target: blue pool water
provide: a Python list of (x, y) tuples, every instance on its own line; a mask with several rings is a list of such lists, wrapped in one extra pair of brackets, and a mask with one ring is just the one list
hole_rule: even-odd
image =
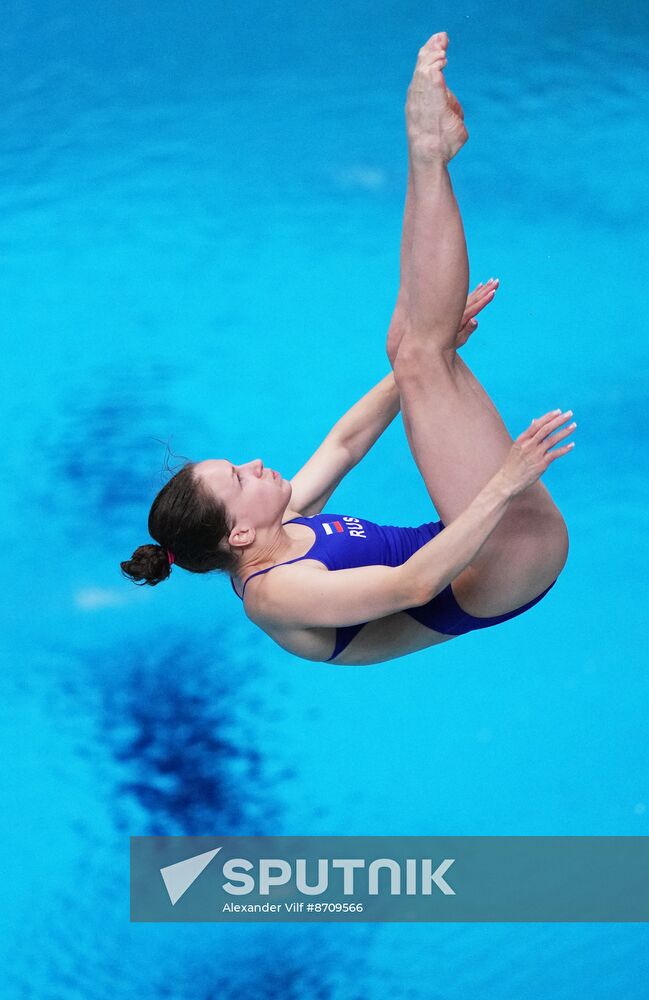
[[(317, 5), (40, 1), (6, 4), (1, 43), (0, 317), (4, 338), (2, 545), (3, 609), (0, 728), (4, 911), (0, 950), (7, 997), (105, 998), (280, 998), (448, 1000), (646, 996), (649, 932), (643, 924), (138, 925), (129, 923), (128, 848), (130, 834), (649, 834), (646, 619), (648, 354), (642, 297), (647, 271), (647, 20), (640, 3), (518, 5), (387, 2)], [(553, 406), (572, 407), (580, 426), (577, 448), (545, 477), (570, 526), (570, 563), (550, 596), (528, 615), (445, 646), (377, 666), (345, 669), (308, 663), (286, 654), (247, 621), (226, 580), (174, 571), (167, 584), (138, 590), (120, 576), (118, 563), (145, 541), (149, 504), (164, 481), (164, 456), (264, 461), (290, 478), (344, 410), (388, 371), (383, 342), (398, 287), (398, 250), (406, 179), (403, 104), (418, 47), (440, 28), (452, 38), (447, 80), (463, 102), (471, 139), (451, 168), (469, 242), (472, 284), (497, 274), (502, 286), (465, 355), (514, 432)], [(335, 508), (383, 523), (418, 524), (432, 518), (427, 496), (398, 420), (335, 493)]]

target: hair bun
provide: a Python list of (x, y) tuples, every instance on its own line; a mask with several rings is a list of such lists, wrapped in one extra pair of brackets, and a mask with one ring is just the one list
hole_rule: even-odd
[(130, 559), (120, 563), (123, 575), (140, 585), (146, 584), (154, 586), (170, 576), (171, 564), (168, 558), (166, 549), (160, 545), (146, 544), (138, 547), (133, 553)]

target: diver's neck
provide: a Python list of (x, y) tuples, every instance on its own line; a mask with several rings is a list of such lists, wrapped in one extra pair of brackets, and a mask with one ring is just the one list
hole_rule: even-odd
[(296, 550), (296, 540), (285, 529), (281, 524), (263, 533), (261, 539), (258, 531), (254, 543), (241, 557), (235, 573), (236, 578), (242, 581), (255, 572), (288, 560), (292, 558)]

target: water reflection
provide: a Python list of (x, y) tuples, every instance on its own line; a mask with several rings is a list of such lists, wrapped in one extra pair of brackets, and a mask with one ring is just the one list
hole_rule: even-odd
[[(97, 675), (104, 678), (100, 692), (99, 730), (118, 768), (114, 802), (118, 826), (132, 833), (164, 835), (218, 833), (226, 836), (243, 832), (257, 834), (274, 832), (279, 816), (276, 793), (289, 774), (277, 772), (265, 758), (262, 742), (255, 730), (263, 721), (264, 711), (247, 687), (243, 668), (230, 661), (223, 651), (224, 636), (179, 636), (175, 633), (172, 642), (164, 638), (107, 651), (105, 665), (96, 665)], [(110, 663), (120, 663), (117, 679)], [(244, 669), (249, 682), (252, 674), (248, 666)]]
[(130, 366), (126, 372), (120, 364), (94, 372), (92, 392), (88, 394), (84, 385), (72, 379), (58, 420), (41, 426), (33, 449), (44, 465), (41, 481), (35, 485), (33, 500), (44, 516), (57, 521), (57, 532), (63, 530), (71, 541), (80, 542), (99, 530), (121, 539), (144, 517), (144, 531), (150, 503), (173, 471), (184, 463), (184, 457), (170, 456), (168, 434), (187, 423), (167, 400), (168, 389), (172, 383), (172, 373), (167, 366), (153, 360), (146, 364)]

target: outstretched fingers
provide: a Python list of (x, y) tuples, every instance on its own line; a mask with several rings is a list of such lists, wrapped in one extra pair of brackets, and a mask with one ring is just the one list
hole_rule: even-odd
[(494, 279), (490, 278), (486, 284), (480, 284), (469, 294), (463, 318), (463, 324), (468, 319), (480, 312), (494, 297), (499, 285), (499, 279)]
[(484, 286), (481, 282), (468, 296), (466, 306), (461, 319), (456, 344), (456, 348), (463, 346), (478, 326), (478, 322), (474, 317), (493, 300), (500, 280), (491, 278)]
[(533, 438), (548, 432), (547, 428), (550, 422), (557, 419), (562, 412), (560, 409), (555, 409), (538, 418), (533, 418), (530, 425), (520, 434), (517, 440), (522, 442)]
[(574, 446), (574, 441), (569, 443), (561, 448), (555, 448), (554, 446), (571, 435), (577, 427), (577, 423), (573, 421), (570, 425), (557, 432), (550, 435), (544, 440), (548, 448), (546, 452), (546, 457), (550, 463), (552, 461), (571, 450)]
[(534, 422), (535, 426), (534, 438), (538, 441), (544, 440), (555, 430), (563, 425), (573, 414), (572, 410), (563, 412), (558, 410)]
[(548, 413), (540, 418), (533, 420), (531, 425), (520, 437), (523, 443), (527, 442), (543, 454), (547, 466), (557, 458), (568, 453), (574, 446), (574, 441), (559, 448), (554, 447), (572, 434), (578, 425), (574, 421), (564, 427), (572, 414), (572, 410), (566, 411), (556, 410)]
[(576, 427), (576, 422), (564, 427), (572, 412), (555, 410), (533, 421), (527, 429), (516, 440), (512, 446), (502, 469), (505, 478), (510, 480), (514, 495), (525, 490), (540, 478), (554, 460), (568, 453), (574, 446), (574, 441), (557, 448), (553, 447), (572, 435)]
[(563, 456), (571, 451), (574, 447), (575, 442), (570, 442), (570, 443), (560, 448), (555, 449), (546, 454), (548, 465), (556, 459)]

